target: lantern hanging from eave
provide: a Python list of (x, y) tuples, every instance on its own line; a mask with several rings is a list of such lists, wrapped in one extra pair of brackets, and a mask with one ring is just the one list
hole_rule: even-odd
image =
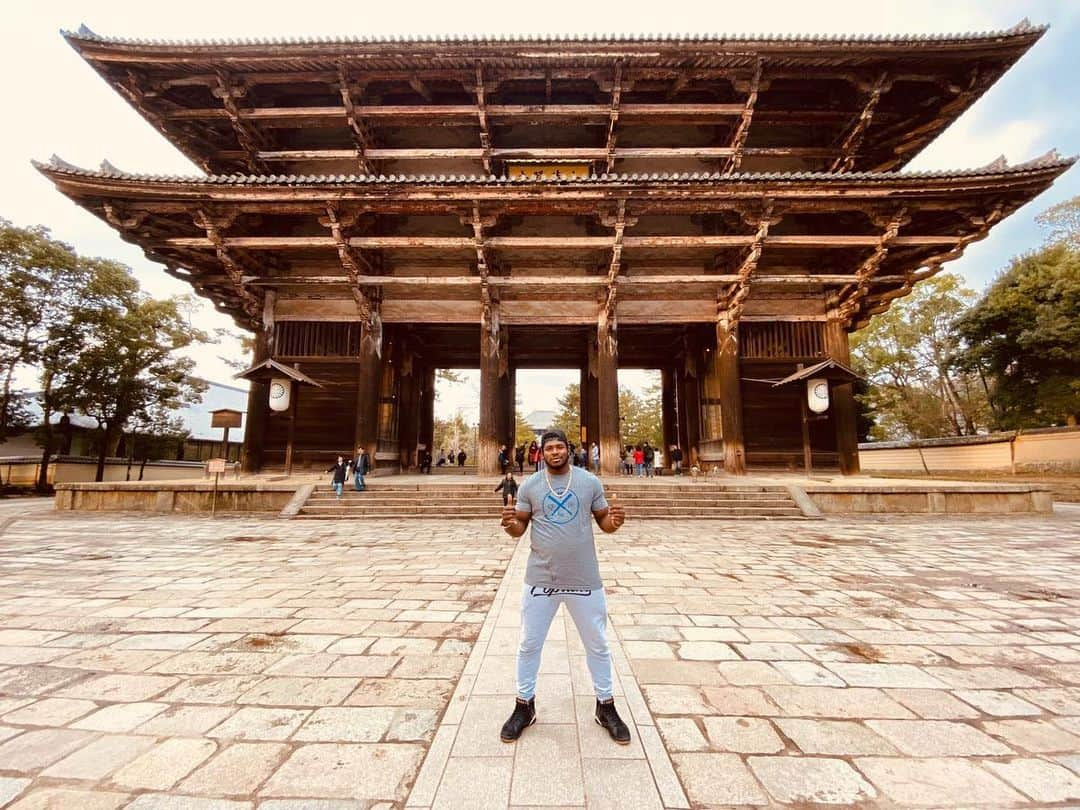
[(282, 412), (289, 410), (291, 398), (292, 381), (286, 378), (280, 377), (271, 379), (269, 387), (269, 406), (273, 411)]
[(828, 379), (819, 377), (807, 380), (806, 387), (806, 391), (808, 407), (813, 413), (820, 414), (826, 412), (829, 406), (829, 384)]

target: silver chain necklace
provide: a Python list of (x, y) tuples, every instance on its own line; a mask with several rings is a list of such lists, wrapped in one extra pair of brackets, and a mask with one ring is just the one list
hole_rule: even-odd
[(544, 472), (544, 479), (547, 486), (552, 495), (557, 499), (561, 500), (571, 488), (573, 473), (573, 465), (569, 469), (568, 480), (566, 486), (561, 493), (557, 492), (552, 486), (548, 473), (548, 469), (546, 466), (543, 472)]

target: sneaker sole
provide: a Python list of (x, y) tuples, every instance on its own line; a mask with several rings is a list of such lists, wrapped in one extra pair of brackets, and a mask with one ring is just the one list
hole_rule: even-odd
[[(615, 742), (620, 745), (629, 745), (631, 741), (630, 739), (624, 741), (616, 739), (617, 738), (611, 737)], [(604, 727), (597, 718), (594, 717), (594, 722), (603, 729)]]
[[(518, 738), (509, 738), (500, 736), (500, 740), (504, 743), (509, 743), (516, 742)], [(531, 722), (527, 724), (526, 729), (538, 721), (535, 715)]]

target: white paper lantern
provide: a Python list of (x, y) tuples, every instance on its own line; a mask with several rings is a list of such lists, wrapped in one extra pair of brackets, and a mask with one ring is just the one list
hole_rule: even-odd
[(824, 413), (829, 408), (829, 387), (828, 380), (824, 378), (812, 378), (807, 381), (807, 400), (809, 409), (816, 414)]
[(269, 390), (269, 405), (272, 410), (278, 412), (288, 411), (290, 405), (292, 382), (286, 378), (273, 378), (270, 383)]

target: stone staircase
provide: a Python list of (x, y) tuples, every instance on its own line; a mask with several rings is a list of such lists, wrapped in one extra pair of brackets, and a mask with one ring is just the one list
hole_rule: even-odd
[[(608, 496), (616, 492), (630, 519), (802, 519), (820, 517), (808, 497), (788, 486), (716, 483), (632, 482), (627, 479), (604, 483)], [(498, 519), (501, 509), (501, 494), (492, 491), (497, 479), (490, 484), (471, 481), (458, 484), (396, 484), (391, 481), (371, 482), (364, 492), (358, 493), (347, 488), (339, 501), (331, 487), (321, 484), (315, 487), (299, 507), (286, 516), (301, 519), (389, 518), (454, 519)]]

